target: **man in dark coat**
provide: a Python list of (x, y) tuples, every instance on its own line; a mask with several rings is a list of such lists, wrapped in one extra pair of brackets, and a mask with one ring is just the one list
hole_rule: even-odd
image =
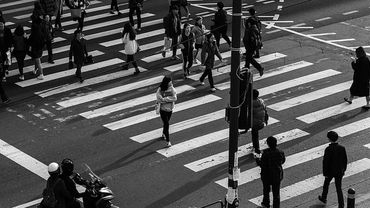
[(255, 60), (253, 56), (259, 46), (260, 42), (259, 36), (260, 36), (257, 25), (252, 25), (250, 21), (246, 21), (245, 27), (245, 31), (243, 39), (243, 43), (245, 47), (246, 52), (245, 55), (245, 66), (243, 67), (249, 68), (251, 63), (259, 72), (260, 76), (262, 76), (264, 72), (264, 68)]
[(40, 0), (41, 5), (43, 9), (43, 11), (46, 13), (43, 15), (49, 15), (50, 18), (56, 14), (57, 10), (57, 5), (55, 0)]
[(135, 25), (133, 17), (134, 12), (136, 12), (137, 18), (137, 31), (141, 31), (141, 16), (143, 5), (143, 0), (129, 0), (129, 20), (131, 25), (133, 26)]
[(254, 8), (251, 8), (248, 10), (250, 15), (245, 21), (245, 24), (243, 25), (249, 25), (247, 24), (254, 25), (258, 28), (255, 29), (257, 29), (260, 43), (259, 44), (256, 48), (255, 51), (254, 58), (260, 58), (259, 50), (261, 49), (262, 45), (262, 41), (261, 34), (262, 24), (259, 18), (256, 14), (256, 12)]
[(262, 207), (270, 208), (270, 203), (269, 194), (272, 186), (273, 200), (273, 208), (280, 208), (280, 184), (283, 177), (283, 170), (282, 165), (286, 160), (284, 152), (277, 148), (277, 140), (274, 136), (269, 136), (266, 141), (269, 148), (263, 151), (261, 159), (257, 159), (257, 163), (261, 168), (261, 178), (263, 185), (263, 199), (262, 204), (261, 202)]
[(227, 14), (225, 10), (223, 8), (224, 6), (223, 2), (218, 2), (217, 5), (218, 10), (215, 14), (214, 19), (211, 20), (214, 21), (214, 25), (211, 28), (211, 29), (214, 34), (216, 41), (217, 46), (219, 47), (220, 45), (220, 41), (221, 35), (227, 42), (229, 46), (231, 46), (231, 42), (227, 34), (228, 27), (227, 18)]
[(173, 5), (173, 6), (170, 7), (170, 12), (165, 18), (166, 21), (164, 23), (165, 35), (170, 38), (172, 39), (172, 52), (173, 50), (172, 59), (175, 60), (179, 58), (176, 55), (178, 42), (179, 36), (181, 33), (181, 21), (178, 13), (179, 9), (178, 7)]
[(338, 200), (338, 208), (344, 208), (344, 200), (342, 190), (342, 179), (347, 168), (347, 156), (345, 148), (337, 143), (338, 138), (338, 134), (332, 130), (327, 133), (327, 137), (331, 143), (329, 145), (325, 150), (323, 161), (323, 174), (325, 178), (322, 195), (318, 197), (321, 202), (326, 203), (329, 186), (330, 183), (333, 178), (335, 179), (335, 183)]
[(355, 96), (362, 97), (366, 97), (366, 105), (362, 107), (367, 110), (370, 109), (369, 83), (370, 79), (370, 62), (367, 56), (366, 57), (366, 53), (362, 47), (358, 47), (356, 50), (356, 55), (357, 59), (352, 61), (351, 65), (354, 71), (353, 80), (353, 82), (350, 88), (350, 97), (348, 98), (344, 98), (344, 100), (350, 104), (352, 104), (352, 101)]
[(84, 63), (85, 59), (88, 55), (85, 42), (83, 38), (82, 37), (82, 33), (80, 30), (76, 30), (74, 33), (74, 37), (72, 41), (71, 42), (69, 57), (69, 61), (71, 64), (72, 60), (72, 54), (74, 58), (74, 62), (76, 65), (76, 72), (75, 74), (78, 79), (79, 77), (81, 84), (83, 81), (83, 79), (81, 73), (81, 69)]

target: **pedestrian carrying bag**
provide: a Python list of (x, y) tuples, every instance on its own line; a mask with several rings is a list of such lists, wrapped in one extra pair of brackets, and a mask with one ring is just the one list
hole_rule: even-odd
[(4, 62), (4, 65), (9, 66), (12, 64), (11, 53), (9, 50), (6, 52), (6, 58)]
[(81, 18), (82, 9), (80, 8), (74, 8), (70, 9), (71, 13), (71, 17), (74, 18)]
[(168, 37), (164, 37), (164, 44), (163, 51), (169, 51), (171, 47), (172, 43), (172, 39)]
[(158, 116), (160, 113), (160, 105), (162, 105), (158, 102), (156, 102), (155, 105), (155, 111)]

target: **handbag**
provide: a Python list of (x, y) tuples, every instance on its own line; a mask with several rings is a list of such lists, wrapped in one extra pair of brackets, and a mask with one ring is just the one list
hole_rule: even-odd
[(164, 44), (163, 51), (169, 51), (171, 47), (172, 43), (172, 39), (168, 37), (164, 37)]
[(11, 52), (8, 50), (6, 53), (6, 57), (4, 63), (4, 65), (9, 66), (12, 64)]
[(161, 103), (157, 102), (155, 104), (155, 112), (158, 116), (160, 113), (160, 107)]
[(91, 55), (89, 55), (85, 57), (85, 59), (84, 63), (87, 64), (93, 64), (94, 63), (93, 56)]
[(81, 8), (73, 8), (69, 10), (71, 11), (71, 17), (74, 18), (81, 18), (81, 14), (82, 10)]

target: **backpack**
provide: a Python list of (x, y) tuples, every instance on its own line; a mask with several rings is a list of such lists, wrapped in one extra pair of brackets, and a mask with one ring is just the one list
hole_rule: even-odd
[(62, 179), (58, 178), (56, 180), (52, 182), (48, 180), (46, 188), (44, 189), (42, 194), (43, 198), (41, 202), (41, 207), (44, 208), (52, 208), (56, 207), (57, 203), (54, 192), (54, 188), (58, 181)]

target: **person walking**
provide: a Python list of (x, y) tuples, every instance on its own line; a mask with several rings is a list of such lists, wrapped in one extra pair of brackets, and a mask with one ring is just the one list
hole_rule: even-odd
[(40, 2), (41, 1), (35, 1), (34, 4), (34, 6), (32, 14), (30, 18), (31, 18), (32, 24), (38, 24), (42, 21), (41, 20), (45, 14), (45, 12)]
[(214, 35), (211, 33), (206, 35), (206, 43), (203, 47), (204, 53), (205, 51), (204, 60), (205, 70), (201, 76), (199, 80), (201, 85), (205, 85), (204, 80), (206, 76), (208, 76), (208, 80), (210, 85), (211, 91), (215, 93), (216, 89), (214, 86), (213, 78), (212, 73), (212, 69), (214, 68), (215, 56), (216, 55), (222, 63), (224, 61), (219, 51), (217, 44), (215, 43), (215, 39)]
[(183, 64), (184, 78), (186, 79), (187, 77), (190, 73), (189, 69), (192, 67), (193, 63), (193, 59), (194, 43), (195, 36), (194, 33), (191, 32), (191, 28), (189, 24), (187, 23), (185, 23), (183, 27), (183, 29), (182, 33), (180, 37), (180, 45), (182, 53), (183, 59)]
[[(6, 104), (10, 102), (10, 100), (6, 94), (2, 86), (2, 82), (0, 80), (0, 97), (3, 103)], [(3, 67), (4, 66), (0, 65), (0, 78), (1, 80), (4, 75), (3, 71)], [(0, 54), (0, 61), (2, 62), (3, 59), (1, 53)]]
[(133, 18), (134, 12), (136, 12), (137, 18), (137, 25), (136, 29), (138, 32), (141, 31), (141, 15), (143, 7), (143, 0), (129, 0), (129, 20), (133, 28), (135, 24)]
[(81, 84), (84, 80), (83, 80), (81, 71), (82, 67), (84, 64), (85, 59), (88, 55), (85, 40), (81, 37), (83, 36), (81, 30), (76, 30), (74, 33), (74, 37), (71, 42), (69, 54), (69, 64), (70, 66), (73, 65), (72, 58), (73, 55), (73, 59), (75, 65), (76, 63), (76, 70), (75, 75), (80, 81)]
[(195, 38), (195, 51), (193, 60), (195, 60), (195, 63), (199, 63), (198, 59), (197, 58), (198, 54), (202, 49), (204, 43), (205, 37), (205, 33), (206, 29), (203, 23), (203, 19), (201, 16), (197, 16), (195, 19), (195, 23), (191, 30), (193, 34), (194, 32)]
[(51, 20), (51, 17), (55, 15), (57, 11), (57, 5), (55, 0), (40, 0), (40, 3), (42, 7), (44, 12), (44, 16), (46, 15), (50, 15), (49, 16)]
[(352, 104), (352, 101), (355, 96), (362, 97), (366, 97), (366, 105), (362, 107), (367, 110), (370, 109), (369, 83), (370, 79), (370, 63), (369, 59), (366, 55), (366, 53), (363, 48), (364, 47), (358, 47), (356, 50), (356, 55), (357, 59), (353, 60), (351, 64), (352, 68), (354, 72), (353, 77), (353, 82), (350, 88), (350, 97), (348, 98), (344, 98), (344, 99), (347, 103)]
[(83, 31), (84, 22), (84, 18), (86, 14), (86, 10), (89, 6), (90, 5), (90, 1), (88, 0), (66, 0), (65, 2), (67, 6), (71, 9), (77, 9), (75, 8), (81, 9), (81, 13), (80, 17), (77, 17), (72, 20), (77, 20), (78, 22), (77, 30)]
[(217, 46), (219, 47), (220, 45), (220, 40), (221, 36), (223, 37), (230, 47), (231, 47), (231, 42), (227, 34), (228, 27), (227, 18), (227, 14), (225, 10), (223, 8), (224, 6), (223, 2), (219, 2), (217, 3), (217, 7), (218, 11), (215, 14), (213, 19), (211, 20), (215, 23), (213, 24), (215, 25), (211, 26), (211, 31), (213, 32), (216, 39)]
[(48, 53), (48, 63), (54, 64), (53, 58), (52, 45), (53, 40), (54, 36), (54, 31), (52, 25), (51, 20), (49, 15), (45, 15), (44, 18), (41, 23), (41, 28), (44, 38), (45, 38), (44, 41), (45, 42)]
[(169, 122), (173, 111), (174, 105), (177, 100), (177, 93), (173, 85), (172, 80), (170, 76), (165, 76), (162, 81), (156, 93), (157, 102), (160, 103), (160, 116), (162, 120), (163, 124), (163, 129), (162, 138), (166, 140), (167, 144), (167, 148), (171, 146), (170, 138), (169, 137)]
[[(180, 18), (178, 13), (179, 9), (177, 6), (173, 5), (171, 6), (170, 7), (170, 11), (168, 15), (164, 18), (164, 24), (165, 34), (167, 38), (171, 38), (172, 40), (172, 45), (171, 45), (173, 53), (172, 54), (172, 60), (178, 60), (180, 59), (176, 56), (178, 44), (179, 35), (181, 34), (181, 23)], [(165, 56), (165, 51), (164, 54)]]
[(23, 70), (24, 66), (24, 62), (26, 54), (26, 44), (27, 40), (26, 35), (24, 31), (24, 29), (22, 25), (18, 25), (15, 30), (14, 32), (13, 39), (13, 54), (17, 61), (19, 72), (20, 73), (19, 80), (23, 81), (24, 79), (24, 75)]
[(61, 22), (61, 17), (63, 14), (63, 4), (64, 0), (56, 0), (56, 12), (55, 17), (56, 15), (55, 24), (55, 29), (58, 30), (63, 30), (63, 28)]
[(10, 64), (6, 61), (10, 52), (10, 49), (12, 45), (13, 41), (12, 33), (10, 29), (7, 27), (6, 27), (4, 22), (0, 22), (0, 53), (2, 57), (1, 66), (2, 64), (2, 74), (1, 74), (3, 83), (4, 82), (6, 82), (6, 74), (8, 74), (9, 65)]
[(280, 208), (280, 185), (283, 178), (283, 171), (282, 164), (284, 164), (286, 160), (284, 152), (277, 148), (277, 140), (274, 136), (269, 136), (266, 141), (268, 148), (263, 151), (261, 158), (256, 160), (258, 165), (261, 167), (261, 178), (263, 185), (263, 198), (261, 206), (265, 208), (270, 208), (270, 200), (269, 193), (272, 188), (273, 200), (273, 208)]
[(128, 67), (130, 63), (134, 66), (135, 70), (134, 75), (136, 75), (140, 73), (137, 63), (135, 60), (134, 55), (138, 52), (139, 48), (139, 46), (136, 39), (136, 33), (131, 24), (130, 23), (126, 23), (122, 32), (122, 43), (123, 41), (126, 57), (126, 62), (123, 66), (123, 70), (128, 70)]
[(337, 143), (339, 136), (335, 131), (330, 131), (327, 133), (327, 137), (330, 143), (328, 147), (325, 150), (323, 160), (323, 174), (325, 178), (323, 188), (322, 194), (317, 197), (322, 203), (326, 204), (327, 200), (327, 196), (329, 188), (330, 183), (333, 178), (335, 179), (335, 185), (337, 194), (338, 202), (338, 208), (344, 208), (344, 201), (342, 189), (342, 179), (344, 175), (347, 168), (347, 156), (345, 147)]
[(260, 97), (259, 99), (259, 92), (257, 89), (253, 89), (252, 94), (252, 101), (253, 109), (252, 116), (253, 114), (252, 123), (252, 128), (251, 132), (252, 136), (252, 142), (255, 156), (258, 157), (261, 152), (259, 146), (259, 130), (263, 129), (266, 123), (266, 126), (268, 122), (267, 111), (267, 110), (266, 106), (264, 102)]
[(169, 4), (170, 8), (172, 6), (177, 6), (179, 9), (179, 15), (180, 21), (182, 17), (181, 12), (181, 7), (183, 7), (186, 13), (186, 16), (189, 21), (190, 17), (190, 14), (188, 6), (189, 4), (187, 0), (169, 0)]
[(114, 14), (114, 8), (117, 12), (117, 15), (121, 15), (121, 11), (120, 13), (118, 5), (117, 0), (111, 0), (111, 4), (110, 13), (113, 14)]
[(253, 57), (256, 51), (260, 44), (259, 32), (257, 27), (256, 25), (252, 25), (250, 22), (246, 22), (245, 29), (244, 38), (243, 36), (243, 41), (245, 48), (246, 52), (245, 61), (245, 66), (243, 67), (250, 68), (250, 64), (252, 64), (259, 72), (260, 76), (262, 76), (264, 72), (264, 69)]
[(36, 75), (38, 73), (37, 79), (42, 80), (44, 79), (43, 70), (41, 62), (42, 53), (43, 53), (44, 40), (44, 36), (41, 30), (40, 22), (37, 21), (41, 21), (41, 19), (35, 21), (31, 28), (31, 33), (28, 39), (28, 44), (30, 48), (30, 55), (33, 60), (34, 60), (35, 68), (33, 72)]
[(259, 51), (262, 47), (262, 35), (261, 37), (262, 29), (262, 24), (259, 18), (256, 14), (256, 10), (253, 8), (251, 8), (248, 10), (250, 15), (245, 21), (245, 22), (244, 26), (250, 23), (250, 25), (255, 25), (257, 28), (259, 38), (260, 42), (258, 46), (259, 47), (256, 47), (255, 53), (253, 57), (256, 58), (260, 58), (260, 54)]

